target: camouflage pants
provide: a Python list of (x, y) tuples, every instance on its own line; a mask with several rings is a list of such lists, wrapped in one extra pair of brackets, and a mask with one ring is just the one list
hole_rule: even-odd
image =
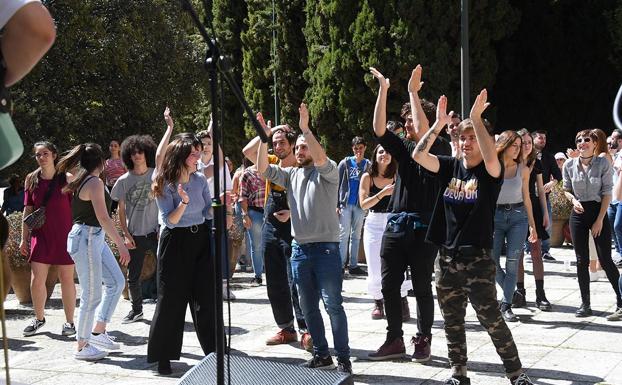
[(498, 354), (502, 360), (505, 368), (506, 375), (510, 378), (521, 373), (521, 364), (512, 335), (501, 315), (496, 297), (495, 276), (495, 264), (488, 249), (482, 254), (459, 258), (446, 256), (442, 250), (435, 264), (435, 272), (438, 302), (443, 316), (450, 364), (455, 373), (461, 373), (466, 374), (467, 350), (465, 331), (465, 313), (468, 299), (471, 303), (476, 313), (480, 323), (486, 330), (490, 336)]

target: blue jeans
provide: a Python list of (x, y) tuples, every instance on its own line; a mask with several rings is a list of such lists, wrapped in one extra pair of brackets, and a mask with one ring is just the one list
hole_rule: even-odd
[[(251, 220), (251, 228), (245, 231), (251, 245), (250, 254), (252, 261), (254, 273), (256, 278), (261, 278), (264, 270), (264, 265), (262, 247), (262, 239), (263, 213), (255, 210), (249, 209), (248, 214)], [(248, 249), (246, 253), (249, 253)]]
[[(509, 210), (496, 208), (494, 222), (493, 251), (493, 259), (496, 265), (496, 281), (503, 290), (503, 303), (511, 304), (514, 291), (516, 286), (518, 265), (528, 231), (528, 223), (527, 214), (524, 206)], [(507, 247), (505, 269), (503, 269), (500, 263), (500, 256), (502, 248), (507, 239)]]
[(358, 204), (354, 206), (348, 204), (343, 208), (340, 217), (340, 245), (339, 249), (341, 257), (341, 261), (342, 267), (346, 265), (347, 258), (349, 250), (350, 260), (349, 268), (354, 268), (358, 266), (358, 253), (364, 219), (364, 211)]
[(330, 319), (335, 349), (338, 359), (349, 359), (350, 354), (347, 319), (342, 303), (342, 271), (340, 262), (338, 242), (324, 242), (300, 244), (293, 241), (291, 262), (294, 281), (298, 288), (300, 303), (308, 329), (313, 340), (314, 354), (324, 357), (330, 355), (325, 334), (325, 329), (319, 306), (320, 298), (323, 302)]
[(622, 206), (617, 202), (615, 203), (611, 203), (607, 211), (607, 213), (612, 230), (612, 238), (614, 243), (615, 249), (618, 253), (622, 253)]
[[(82, 288), (77, 329), (78, 340), (88, 340), (92, 332), (96, 311), (97, 313), (97, 322), (109, 323), (125, 284), (125, 278), (112, 252), (105, 241), (105, 233), (101, 227), (96, 227), (80, 224), (74, 224), (68, 235), (67, 250), (74, 262), (79, 282)], [(104, 285), (104, 292), (102, 298), (102, 281)]]

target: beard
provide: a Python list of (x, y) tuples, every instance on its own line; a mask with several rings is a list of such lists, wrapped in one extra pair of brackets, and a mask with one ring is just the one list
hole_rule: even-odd
[(299, 167), (307, 167), (312, 165), (313, 163), (313, 159), (311, 158), (306, 158), (302, 160), (296, 159), (297, 162)]

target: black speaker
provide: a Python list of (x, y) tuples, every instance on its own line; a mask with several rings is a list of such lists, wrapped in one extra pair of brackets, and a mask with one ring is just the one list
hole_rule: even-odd
[[(278, 362), (263, 358), (236, 355), (232, 354), (230, 358), (231, 384), (238, 385), (353, 385), (352, 376), (340, 373), (334, 370), (309, 369), (297, 365)], [(180, 380), (179, 385), (216, 385), (216, 356), (213, 352), (186, 373)], [(227, 367), (227, 357), (225, 357), (225, 384), (228, 384)]]

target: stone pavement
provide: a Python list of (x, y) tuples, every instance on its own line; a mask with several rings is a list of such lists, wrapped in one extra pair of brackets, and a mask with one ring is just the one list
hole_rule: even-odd
[[(540, 384), (615, 384), (622, 385), (622, 322), (607, 322), (604, 317), (616, 309), (610, 284), (603, 278), (591, 285), (594, 316), (583, 319), (575, 318), (574, 311), (581, 302), (574, 267), (569, 272), (562, 261), (575, 259), (572, 249), (553, 249), (553, 255), (559, 260), (545, 263), (547, 296), (554, 305), (554, 311), (545, 314), (534, 307), (535, 293), (531, 265), (526, 263), (527, 275), (526, 279), (528, 308), (515, 310), (521, 322), (510, 324), (524, 366), (533, 380)], [(190, 314), (187, 318), (181, 362), (173, 362), (174, 377), (159, 377), (153, 373), (154, 365), (146, 362), (147, 335), (155, 304), (145, 304), (145, 320), (127, 325), (120, 322), (130, 309), (129, 301), (121, 300), (108, 330), (123, 345), (121, 350), (96, 363), (81, 362), (72, 358), (76, 341), (59, 335), (64, 318), (58, 286), (46, 310), (47, 323), (38, 334), (32, 337), (23, 337), (21, 333), (32, 313), (31, 308), (20, 306), (11, 295), (7, 301), (7, 330), (10, 346), (9, 363), (12, 379), (23, 383), (43, 385), (100, 384), (148, 384), (153, 385), (176, 384), (181, 376), (202, 358), (203, 354), (193, 331)], [(353, 359), (354, 379), (357, 384), (442, 384), (448, 375), (447, 351), (440, 313), (437, 306), (433, 331), (432, 360), (424, 365), (408, 361), (374, 362), (366, 360), (367, 354), (379, 347), (385, 339), (385, 320), (371, 320), (372, 301), (366, 294), (365, 278), (346, 277), (344, 284), (344, 304), (348, 316), (350, 343)], [(299, 364), (311, 356), (297, 345), (266, 346), (264, 341), (276, 331), (264, 286), (250, 287), (251, 274), (236, 273), (232, 284), (237, 300), (231, 303), (232, 348), (244, 354)], [(470, 377), (473, 384), (497, 385), (510, 383), (502, 376), (503, 367), (486, 332), (482, 329), (469, 305), (467, 312), (467, 339), (469, 351)], [(406, 341), (416, 332), (416, 322), (414, 318), (404, 326)], [(410, 306), (414, 317), (415, 299), (409, 297)], [(329, 326), (328, 317), (324, 312), (325, 325)], [(412, 345), (407, 351), (412, 353)]]

